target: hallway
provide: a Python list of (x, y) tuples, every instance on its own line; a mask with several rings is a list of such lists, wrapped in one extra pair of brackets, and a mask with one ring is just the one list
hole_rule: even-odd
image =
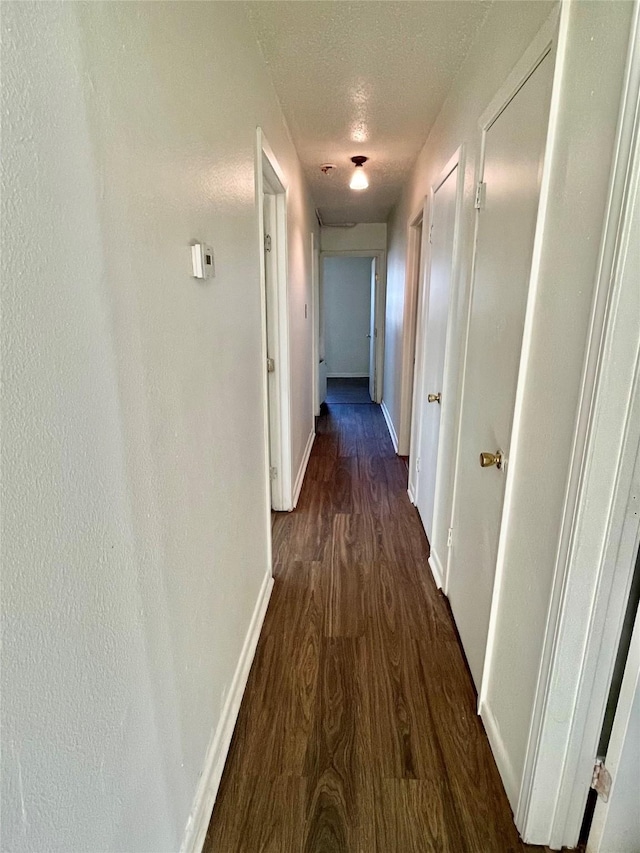
[(273, 531), (275, 585), (252, 668), (204, 848), (207, 853), (330, 853), (446, 853), (537, 850), (520, 842), (475, 704), (476, 699), (446, 603), (437, 591), (427, 567), (428, 544), (406, 492), (407, 471), (404, 462), (395, 455), (379, 405), (332, 405), (323, 409), (298, 509), (276, 515)]
[[(640, 832), (635, 798), (640, 789), (633, 710), (640, 697), (640, 631), (628, 616), (640, 536), (640, 240), (640, 0), (396, 0), (41, 2), (4, 1), (0, 21), (3, 169), (0, 177), (3, 412), (1, 436), (2, 709), (0, 850), (15, 853), (494, 853), (575, 846), (588, 839), (589, 853), (640, 853), (616, 840)], [(608, 800), (592, 791), (611, 778)]]

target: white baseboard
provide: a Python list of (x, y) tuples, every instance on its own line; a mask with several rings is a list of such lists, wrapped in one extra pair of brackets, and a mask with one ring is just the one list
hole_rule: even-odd
[(391, 437), (394, 448), (396, 453), (398, 453), (398, 437), (389, 412), (386, 405), (384, 399), (381, 404), (381, 408)]
[(510, 760), (501, 736), (498, 724), (494, 716), (486, 702), (480, 701), (478, 711), (483, 722), (490, 746), (511, 806), (514, 812), (517, 806), (520, 784)]
[(296, 507), (304, 480), (315, 437), (315, 430), (311, 430), (297, 476), (294, 487), (292, 509)]
[(444, 585), (444, 572), (439, 559), (435, 551), (431, 550), (428, 560), (429, 565), (438, 589), (442, 589)]
[(413, 486), (414, 485), (410, 482), (409, 482), (407, 490), (408, 495), (412, 504), (415, 506), (416, 504), (416, 498)]
[(201, 853), (212, 812), (243, 695), (269, 601), (274, 581), (268, 573), (264, 579), (252, 616), (229, 692), (218, 724), (211, 739), (206, 755), (203, 769), (181, 847), (179, 853)]
[(326, 378), (369, 378), (369, 372), (365, 373), (359, 372), (349, 373), (342, 372), (338, 373), (328, 373)]

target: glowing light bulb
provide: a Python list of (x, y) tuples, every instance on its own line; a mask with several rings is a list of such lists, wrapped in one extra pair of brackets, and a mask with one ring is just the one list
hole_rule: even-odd
[(355, 169), (350, 182), (350, 188), (354, 190), (363, 190), (369, 187), (369, 182), (362, 166), (358, 165)]

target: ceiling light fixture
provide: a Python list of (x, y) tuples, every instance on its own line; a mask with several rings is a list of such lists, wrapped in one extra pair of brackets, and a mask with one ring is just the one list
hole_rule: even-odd
[(363, 190), (369, 187), (369, 183), (363, 168), (363, 164), (369, 159), (364, 156), (355, 156), (350, 159), (354, 164), (355, 168), (350, 183), (350, 188), (354, 190)]

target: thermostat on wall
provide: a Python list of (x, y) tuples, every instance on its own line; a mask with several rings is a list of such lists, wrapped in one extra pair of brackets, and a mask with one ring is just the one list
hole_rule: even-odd
[(214, 260), (213, 251), (211, 247), (205, 244), (200, 243), (196, 243), (191, 246), (192, 257), (193, 277), (200, 279), (214, 278)]

